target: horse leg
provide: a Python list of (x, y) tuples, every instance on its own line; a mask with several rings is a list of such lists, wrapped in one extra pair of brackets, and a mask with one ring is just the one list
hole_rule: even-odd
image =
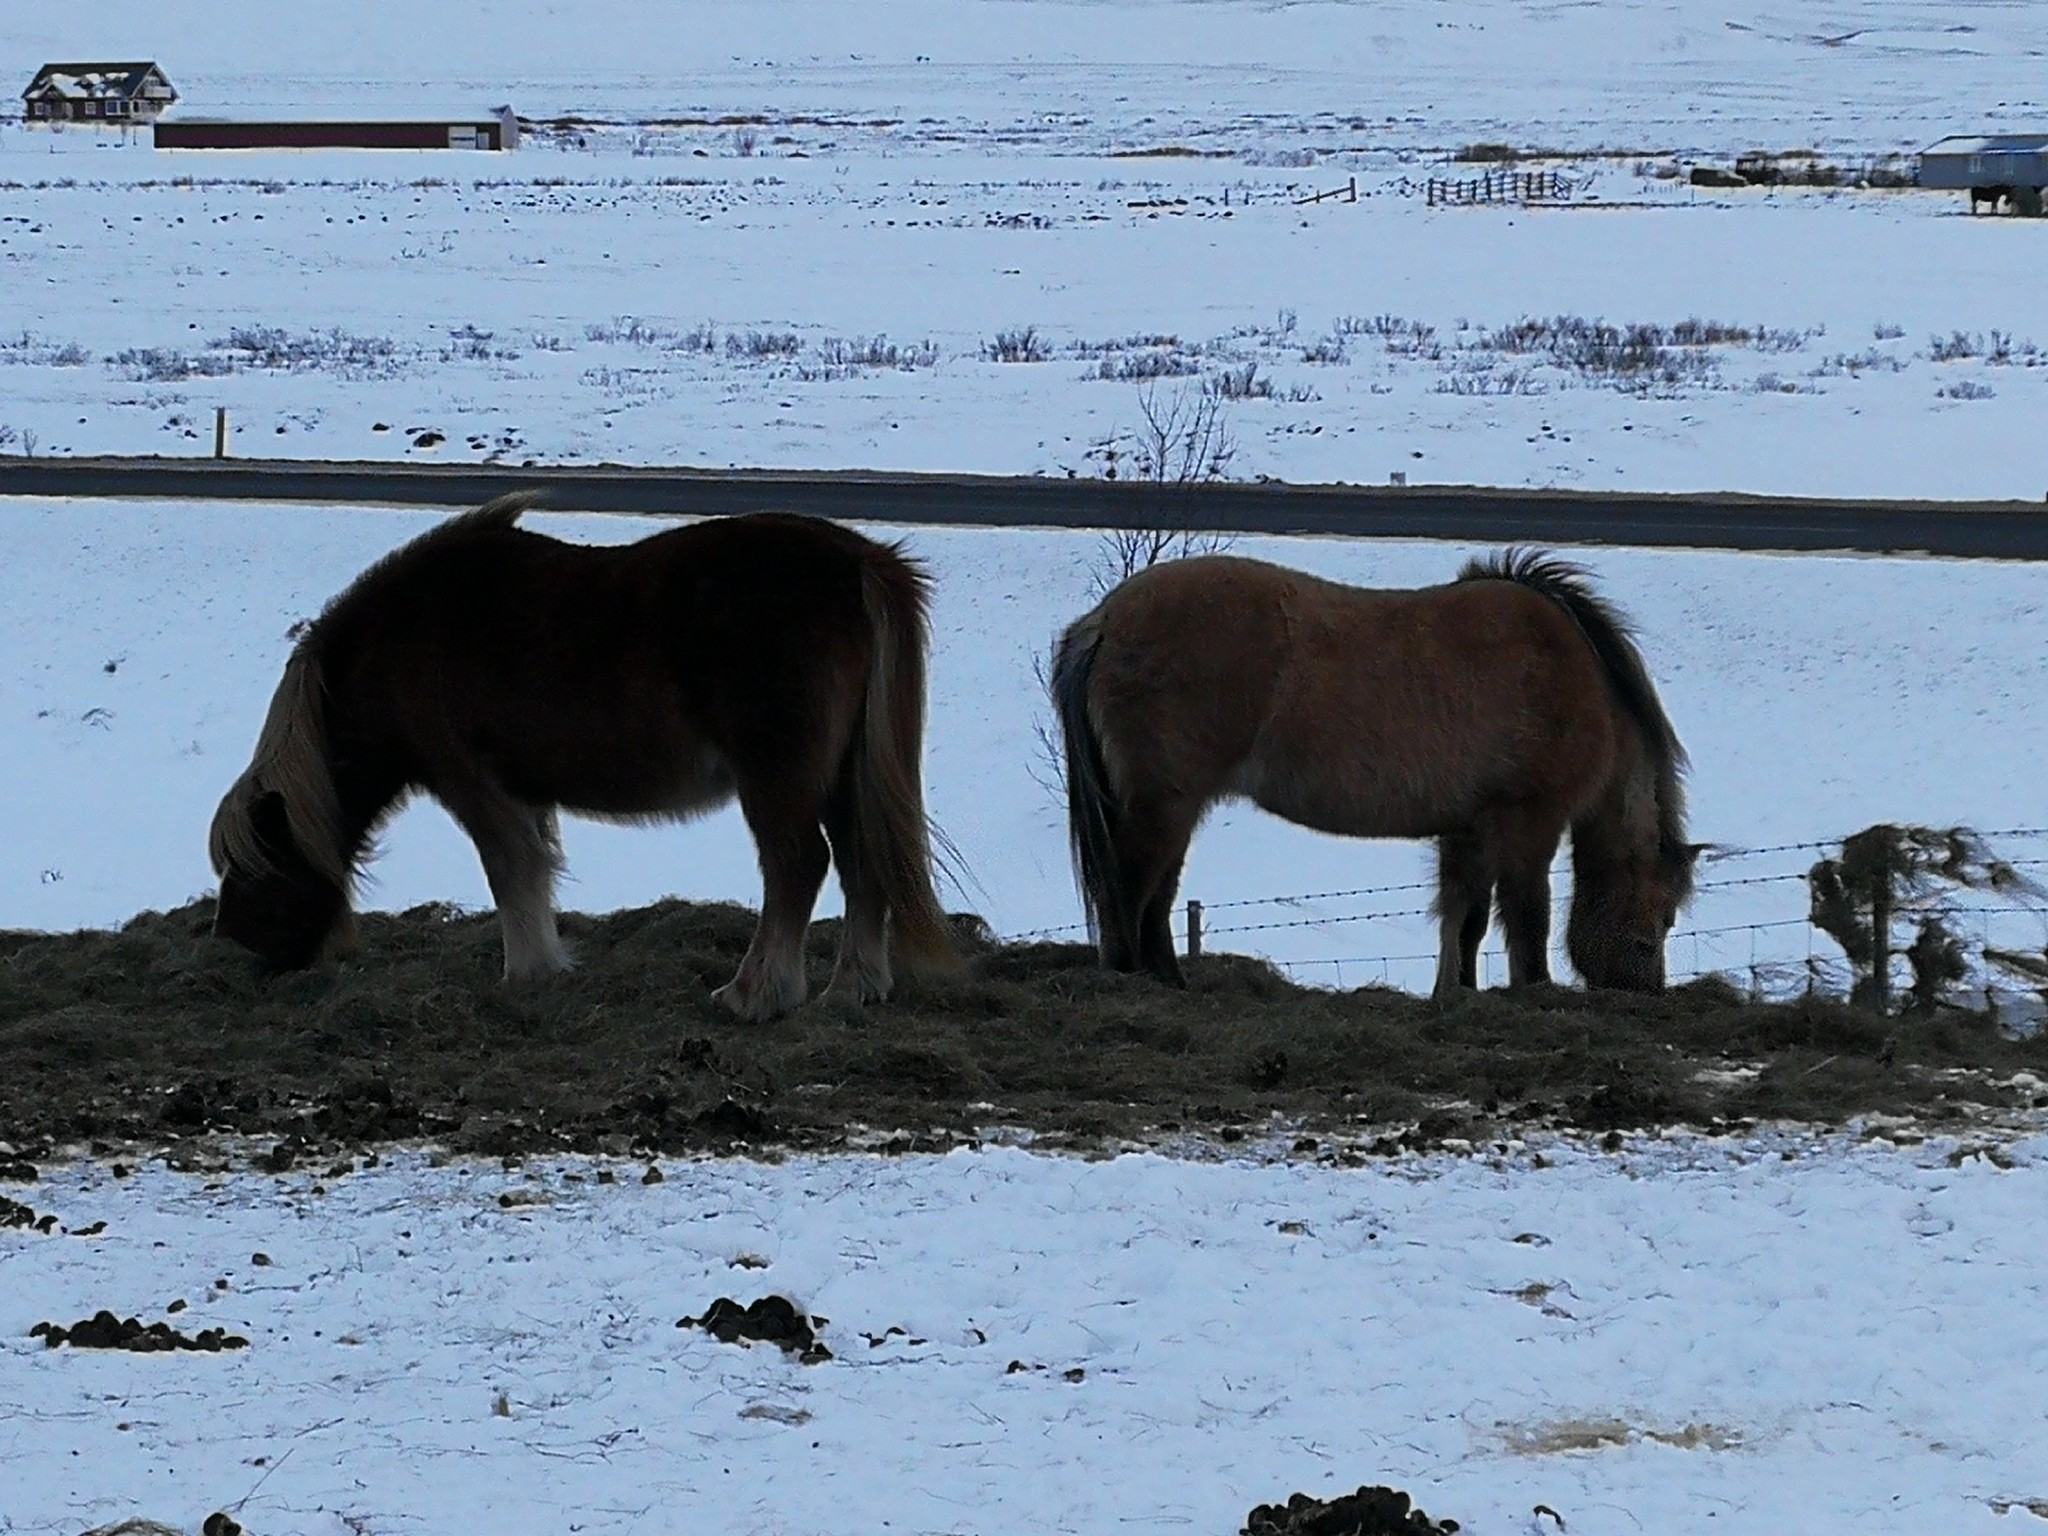
[(1560, 828), (1534, 824), (1525, 818), (1515, 818), (1499, 837), (1500, 855), (1499, 903), (1508, 954), (1510, 987), (1549, 982), (1548, 947), (1551, 916), (1550, 870), (1562, 832)]
[(1476, 832), (1444, 835), (1438, 839), (1439, 864), (1436, 906), (1440, 927), (1439, 963), (1432, 997), (1440, 1003), (1450, 1000), (1461, 989), (1471, 989), (1477, 986), (1477, 955), (1488, 925), (1495, 874), (1483, 838)]
[(743, 784), (739, 796), (742, 810), (755, 839), (765, 887), (762, 913), (750, 946), (734, 978), (712, 996), (741, 1017), (756, 1021), (770, 1019), (804, 1002), (808, 990), (803, 961), (803, 940), (818, 893), (830, 865), (830, 851), (820, 824), (823, 809), (814, 797), (781, 785)]
[(454, 795), (444, 793), (439, 797), (475, 843), (499, 913), (504, 946), (504, 978), (510, 981), (570, 970), (573, 963), (558, 934), (553, 896), (561, 859), (555, 810), (515, 800), (492, 784), (479, 782)]
[(826, 996), (842, 996), (856, 1003), (883, 1000), (889, 995), (893, 982), (888, 949), (888, 906), (879, 884), (861, 863), (857, 833), (852, 813), (850, 793), (843, 787), (826, 806), (824, 825), (845, 898), (845, 913), (838, 952)]
[(1145, 971), (1171, 986), (1186, 986), (1172, 940), (1171, 916), (1188, 847), (1202, 808), (1177, 799), (1130, 808), (1119, 832), (1118, 853), (1132, 899), (1131, 928), (1135, 949), (1133, 968)]

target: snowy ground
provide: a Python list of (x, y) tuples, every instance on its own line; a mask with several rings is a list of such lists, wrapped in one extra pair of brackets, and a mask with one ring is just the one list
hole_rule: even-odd
[[(454, 62), (431, 86), (379, 68), (395, 41), (354, 7), (318, 7), (253, 68), (238, 5), (207, 9), (160, 55), (192, 112), (417, 110), (449, 100), (600, 120), (534, 136), (517, 154), (161, 154), (112, 132), (0, 129), (0, 453), (204, 452), (225, 405), (237, 455), (636, 462), (1101, 473), (1113, 456), (1127, 475), (1144, 428), (1142, 378), (1162, 397), (1228, 389), (1229, 474), (1309, 481), (1417, 481), (1947, 497), (2043, 495), (2043, 475), (2023, 446), (2048, 395), (2048, 304), (2035, 281), (2041, 224), (1970, 217), (1958, 193), (1694, 190), (1675, 177), (1695, 159), (1810, 147), (1852, 169), (1955, 129), (2028, 125), (2048, 23), (2033, 7), (1893, 4), (1746, 16), (1700, 5), (970, 4), (578, 7), (579, 27), (536, 0), (434, 55)], [(1512, 143), (1573, 183), (1562, 207), (1429, 208), (1424, 180), (1484, 171), (1448, 158), (1472, 142)], [(81, 23), (26, 19), (0, 63), (151, 35), (158, 12), (114, 4)], [(1665, 335), (1622, 358), (1561, 321)], [(423, 58), (442, 22), (406, 14), (401, 56)], [(1303, 199), (1357, 184), (1357, 201)]]
[[(1936, 1142), (1904, 1150), (1787, 1136), (1746, 1145), (1649, 1140), (1613, 1156), (1564, 1147), (1343, 1168), (1132, 1157), (1091, 1163), (998, 1149), (933, 1158), (675, 1164), (651, 1187), (631, 1164), (607, 1187), (584, 1162), (430, 1168), (410, 1154), (344, 1177), (64, 1169), (18, 1193), (90, 1237), (0, 1230), (0, 1462), (16, 1468), (0, 1531), (62, 1534), (139, 1512), (189, 1528), (226, 1505), (255, 1533), (638, 1532), (1234, 1532), (1252, 1504), (1388, 1481), (1478, 1536), (1567, 1530), (1577, 1536), (1722, 1531), (2016, 1533), (2048, 1508), (2037, 1384), (2048, 1360), (2048, 1277), (2034, 1233), (2048, 1171), (2038, 1142), (1983, 1156)], [(824, 1316), (833, 1360), (810, 1367), (674, 1326), (718, 1297), (773, 1293)], [(247, 1352), (142, 1356), (45, 1349), (27, 1330), (105, 1309), (155, 1320), (246, 1335)]]
[[(2048, 656), (2041, 644), (2048, 566), (1988, 562), (1760, 556), (1605, 549), (1583, 552), (1607, 592), (1641, 624), (1644, 650), (1692, 758), (1692, 833), (1723, 847), (1670, 950), (1677, 973), (1803, 960), (1833, 947), (1807, 925), (1803, 874), (1825, 843), (1879, 820), (1971, 825), (1986, 831), (2043, 827), (2037, 765), (2048, 753)], [(112, 925), (142, 907), (173, 906), (210, 887), (203, 837), (215, 803), (245, 762), (298, 620), (309, 616), (372, 559), (435, 521), (437, 514), (174, 504), (130, 506), (0, 501), (0, 720), (0, 802), (24, 808), (0, 848), (0, 927)], [(1103, 552), (1100, 536), (1081, 532), (874, 529), (906, 540), (937, 578), (928, 779), (932, 810), (962, 850), (972, 881), (960, 898), (1007, 934), (1078, 929), (1056, 766), (1036, 733), (1049, 723), (1037, 672), (1058, 629), (1087, 608)], [(1183, 891), (1209, 904), (1210, 945), (1293, 961), (1304, 981), (1428, 986), (1434, 945), (1426, 847), (1323, 838), (1247, 808), (1224, 807), (1198, 835)], [(564, 905), (600, 911), (671, 895), (758, 901), (754, 854), (736, 810), (661, 831), (569, 823)], [(392, 824), (369, 900), (396, 909), (432, 899), (490, 905), (473, 850), (442, 811), (423, 803)], [(1404, 587), (1447, 580), (1470, 551), (1451, 544), (1248, 538), (1236, 549), (1355, 582)], [(653, 524), (603, 516), (545, 516), (534, 525), (573, 538), (634, 538)], [(2008, 913), (1970, 937), (2037, 950), (2048, 933), (2039, 914)], [(1998, 838), (2007, 857), (2042, 861), (2048, 837)]]

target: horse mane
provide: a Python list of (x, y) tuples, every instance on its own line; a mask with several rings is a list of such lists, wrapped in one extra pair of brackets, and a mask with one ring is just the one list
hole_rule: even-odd
[(1523, 586), (1549, 599), (1568, 614), (1594, 651), (1620, 703), (1642, 735), (1656, 782), (1660, 842), (1668, 853), (1685, 844), (1683, 776), (1689, 760), (1665, 712), (1635, 640), (1635, 629), (1620, 610), (1594, 590), (1590, 574), (1582, 567), (1544, 551), (1510, 548), (1495, 556), (1471, 559), (1458, 574), (1457, 581), (1504, 580)]
[(528, 490), (505, 495), (441, 523), (373, 563), (332, 600), (298, 640), (271, 701), (250, 762), (222, 799), (209, 832), (209, 855), (217, 875), (232, 866), (250, 873), (274, 872), (277, 860), (265, 847), (255, 822), (255, 807), (267, 794), (279, 797), (294, 850), (314, 871), (346, 892), (357, 874), (344, 840), (340, 805), (329, 762), (323, 654), (333, 615), (384, 574), (427, 551), (512, 529), (520, 515), (542, 499), (540, 491)]
[(340, 805), (328, 760), (322, 668), (310, 632), (292, 653), (272, 699), (250, 763), (223, 797), (209, 831), (209, 855), (216, 874), (224, 876), (231, 867), (250, 873), (274, 873), (277, 863), (258, 832), (254, 809), (266, 795), (279, 797), (294, 848), (308, 865), (342, 891), (348, 891), (354, 876), (342, 841)]

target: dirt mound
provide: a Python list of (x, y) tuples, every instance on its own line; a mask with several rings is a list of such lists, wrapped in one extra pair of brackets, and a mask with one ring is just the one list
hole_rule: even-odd
[(815, 1364), (833, 1358), (830, 1349), (817, 1338), (816, 1330), (825, 1320), (808, 1316), (785, 1297), (770, 1294), (744, 1306), (725, 1296), (715, 1300), (702, 1316), (678, 1319), (677, 1327), (700, 1327), (725, 1344), (746, 1341), (769, 1342), (798, 1357), (803, 1364)]
[(204, 1329), (194, 1336), (187, 1336), (162, 1321), (143, 1326), (136, 1317), (121, 1319), (104, 1309), (68, 1328), (41, 1321), (30, 1330), (30, 1337), (42, 1337), (47, 1347), (54, 1349), (68, 1344), (75, 1348), (114, 1349), (136, 1352), (196, 1351), (215, 1352), (248, 1348), (249, 1340), (218, 1328)]
[[(1986, 1018), (1953, 1010), (1886, 1018), (1820, 999), (1760, 1006), (1714, 978), (1648, 997), (1551, 986), (1471, 995), (1446, 1008), (1380, 987), (1338, 993), (1297, 987), (1261, 960), (1218, 954), (1191, 961), (1186, 992), (1100, 970), (1081, 945), (996, 945), (964, 918), (973, 963), (962, 977), (912, 987), (865, 1011), (820, 1001), (765, 1026), (736, 1022), (711, 1000), (747, 947), (755, 915), (741, 907), (673, 902), (562, 922), (580, 965), (561, 979), (505, 986), (496, 918), (433, 907), (363, 917), (364, 952), (339, 969), (265, 978), (243, 952), (210, 937), (211, 903), (137, 917), (119, 932), (0, 933), (0, 1153), (24, 1174), (56, 1145), (168, 1144), (215, 1131), (267, 1140), (259, 1165), (280, 1173), (345, 1148), (419, 1137), (485, 1155), (568, 1149), (611, 1153), (863, 1146), (898, 1152), (945, 1148), (993, 1125), (1025, 1126), (1056, 1145), (1196, 1134), (1233, 1142), (1283, 1124), (1300, 1151), (1338, 1158), (1482, 1141), (1518, 1125), (1609, 1132), (1678, 1123), (1721, 1129), (1775, 1117), (1831, 1124), (1873, 1110), (1959, 1124), (1979, 1106), (2025, 1110), (2048, 1071), (2048, 1035), (2011, 1040)], [(822, 989), (838, 934), (826, 921), (810, 937), (813, 988)]]
[(1461, 1529), (1456, 1520), (1433, 1521), (1421, 1510), (1412, 1506), (1409, 1494), (1381, 1485), (1370, 1485), (1326, 1502), (1302, 1493), (1293, 1494), (1286, 1503), (1256, 1506), (1248, 1516), (1240, 1536), (1450, 1536)]
[(0, 1197), (0, 1228), (25, 1228), (48, 1234), (56, 1227), (56, 1216), (47, 1214), (38, 1214), (32, 1207), (5, 1197)]

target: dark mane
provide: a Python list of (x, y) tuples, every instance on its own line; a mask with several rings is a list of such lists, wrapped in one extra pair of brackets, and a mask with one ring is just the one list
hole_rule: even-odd
[(502, 534), (515, 528), (519, 516), (545, 499), (544, 491), (529, 489), (500, 496), (477, 508), (449, 518), (389, 552), (364, 569), (344, 589), (329, 600), (318, 617), (307, 628), (298, 645), (297, 652), (312, 655), (325, 632), (333, 627), (335, 617), (363, 592), (376, 587), (395, 570), (411, 565), (423, 556), (484, 537)]
[(1685, 842), (1683, 776), (1689, 760), (1663, 708), (1636, 643), (1633, 626), (1619, 610), (1595, 591), (1589, 575), (1582, 567), (1544, 551), (1510, 548), (1495, 556), (1471, 559), (1459, 573), (1457, 581), (1504, 580), (1524, 586), (1556, 603), (1572, 618), (1600, 661), (1621, 704), (1642, 732), (1656, 778), (1660, 839), (1669, 851)]

